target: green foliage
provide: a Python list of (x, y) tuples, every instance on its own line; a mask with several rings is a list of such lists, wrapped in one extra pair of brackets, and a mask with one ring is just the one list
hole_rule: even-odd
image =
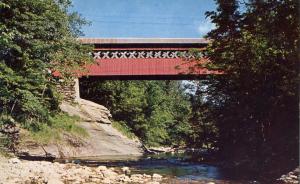
[(121, 122), (113, 121), (112, 124), (113, 127), (119, 131), (125, 136), (131, 139), (135, 139), (137, 138), (134, 133), (133, 134), (131, 128), (129, 128), (126, 124), (126, 122), (122, 122), (121, 120)]
[(26, 141), (27, 140), (29, 139), (40, 144), (58, 143), (62, 140), (62, 135), (66, 133), (71, 135), (75, 137), (86, 137), (89, 135), (88, 134), (84, 128), (81, 127), (76, 123), (79, 122), (80, 118), (75, 116), (69, 116), (66, 114), (60, 113), (50, 118), (48, 124), (44, 123), (45, 124), (39, 124), (39, 126), (37, 127), (30, 127), (29, 131), (22, 140)]
[(218, 128), (215, 123), (213, 118), (212, 120), (211, 118), (212, 114), (211, 113), (211, 108), (212, 108), (210, 100), (209, 101), (208, 96), (205, 92), (206, 88), (206, 84), (204, 84), (208, 81), (202, 80), (198, 80), (200, 81), (195, 81), (190, 88), (194, 88), (195, 92), (195, 93), (191, 95), (192, 112), (190, 120), (189, 120), (193, 130), (193, 132), (190, 136), (189, 144), (193, 146), (194, 147), (202, 148), (213, 149), (217, 148), (218, 133)]
[(8, 153), (8, 147), (10, 147), (11, 143), (11, 141), (8, 136), (4, 134), (0, 134), (0, 156), (6, 156)]
[[(209, 111), (201, 116), (212, 123), (218, 128), (218, 134), (216, 134), (217, 144), (224, 159), (247, 160), (248, 165), (268, 171), (276, 172), (285, 167), (296, 167), (298, 158), (298, 121), (298, 88), (299, 44), (300, 28), (298, 11), (299, 7), (299, 1), (293, 0), (265, 1), (251, 0), (244, 4), (243, 10), (239, 8), (240, 1), (230, 0), (217, 0), (218, 10), (206, 13), (216, 25), (216, 29), (211, 31), (207, 36), (212, 42), (207, 49), (206, 54), (212, 62), (206, 67), (223, 70), (224, 76), (210, 76), (203, 84), (207, 87), (203, 91), (206, 101), (202, 106), (206, 106)], [(263, 169), (267, 165), (271, 168)]]
[(167, 145), (181, 145), (185, 144), (191, 131), (188, 121), (190, 113), (190, 103), (179, 82), (173, 81), (94, 81), (90, 78), (81, 79), (81, 89), (89, 89), (81, 91), (82, 97), (96, 102), (109, 108), (115, 120), (125, 126), (126, 132), (131, 131), (145, 143), (152, 146)]
[(4, 116), (8, 115), (26, 127), (36, 127), (40, 123), (49, 121), (53, 113), (58, 110), (59, 96), (56, 91), (56, 86), (57, 82), (50, 73), (54, 71), (59, 71), (62, 77), (67, 81), (72, 78), (74, 71), (78, 71), (81, 66), (91, 62), (91, 58), (87, 54), (90, 48), (81, 45), (76, 39), (80, 32), (80, 26), (86, 22), (75, 13), (69, 13), (70, 1), (66, 0), (59, 1), (53, 0), (2, 0), (0, 4), (0, 103), (0, 116)]

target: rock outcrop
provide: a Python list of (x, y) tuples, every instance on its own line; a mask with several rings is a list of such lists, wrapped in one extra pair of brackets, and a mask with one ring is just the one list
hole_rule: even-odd
[(111, 124), (110, 118), (112, 117), (109, 110), (105, 107), (96, 103), (86, 100), (82, 99), (78, 99), (76, 104), (71, 105), (70, 103), (66, 102), (62, 102), (62, 104), (60, 106), (61, 110), (68, 113), (68, 114), (73, 116), (74, 115), (79, 116), (83, 121), (90, 122), (95, 122), (107, 124)]
[(108, 109), (101, 105), (83, 99), (79, 99), (77, 104), (72, 104), (67, 102), (63, 102), (60, 106), (62, 110), (70, 115), (75, 115), (80, 117), (82, 121), (78, 124), (85, 129), (89, 135), (87, 138), (77, 138), (71, 137), (66, 134), (62, 136), (63, 141), (61, 141), (66, 143), (43, 145), (38, 145), (32, 142), (24, 143), (20, 150), (30, 155), (37, 156), (45, 155), (45, 153), (51, 154), (58, 158), (73, 157), (91, 157), (102, 156), (133, 155), (138, 156), (143, 154), (142, 144), (137, 140), (132, 140), (123, 135), (118, 131), (112, 127), (110, 119), (111, 115)]

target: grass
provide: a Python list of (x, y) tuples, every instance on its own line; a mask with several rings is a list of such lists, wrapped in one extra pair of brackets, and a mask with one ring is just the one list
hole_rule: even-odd
[(23, 131), (22, 134), (22, 139), (25, 141), (33, 141), (37, 143), (45, 145), (45, 144), (54, 143), (60, 143), (62, 140), (62, 135), (66, 133), (67, 134), (77, 137), (85, 137), (89, 136), (85, 129), (79, 126), (78, 123), (80, 120), (80, 118), (75, 116), (70, 116), (64, 113), (60, 113), (51, 118), (49, 123), (47, 125), (46, 123), (39, 126), (39, 130), (37, 131)]
[(11, 157), (11, 154), (7, 151), (6, 146), (9, 140), (8, 139), (8, 138), (0, 134), (0, 157), (9, 157), (7, 158)]
[(126, 125), (126, 124), (120, 121), (121, 122), (113, 121), (112, 124), (113, 127), (122, 133), (122, 134), (130, 139), (137, 139), (136, 135), (133, 133), (132, 133), (131, 129), (127, 126)]

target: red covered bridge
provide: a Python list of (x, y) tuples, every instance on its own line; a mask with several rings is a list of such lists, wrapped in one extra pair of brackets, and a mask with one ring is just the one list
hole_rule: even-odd
[[(194, 76), (204, 76), (208, 74), (216, 73), (203, 68), (191, 72), (190, 67), (196, 63), (190, 61), (194, 59), (188, 52), (191, 48), (202, 50), (207, 46), (209, 40), (198, 38), (160, 38), (156, 39), (152, 38), (135, 38), (117, 39), (95, 38), (81, 38), (80, 41), (84, 44), (90, 44), (94, 45), (94, 51), (92, 54), (98, 64), (93, 65), (88, 67), (89, 71), (87, 75), (93, 77), (104, 79), (182, 79), (188, 79)], [(201, 57), (201, 62), (207, 62), (207, 59)]]

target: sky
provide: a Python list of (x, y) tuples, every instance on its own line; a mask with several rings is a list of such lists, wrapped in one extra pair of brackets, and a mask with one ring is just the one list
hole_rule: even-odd
[(73, 0), (73, 6), (72, 10), (77, 12), (92, 23), (91, 25), (83, 27), (84, 37), (113, 38), (198, 38), (202, 37), (215, 26), (205, 17), (205, 12), (208, 11), (215, 10), (216, 6), (213, 0)]

